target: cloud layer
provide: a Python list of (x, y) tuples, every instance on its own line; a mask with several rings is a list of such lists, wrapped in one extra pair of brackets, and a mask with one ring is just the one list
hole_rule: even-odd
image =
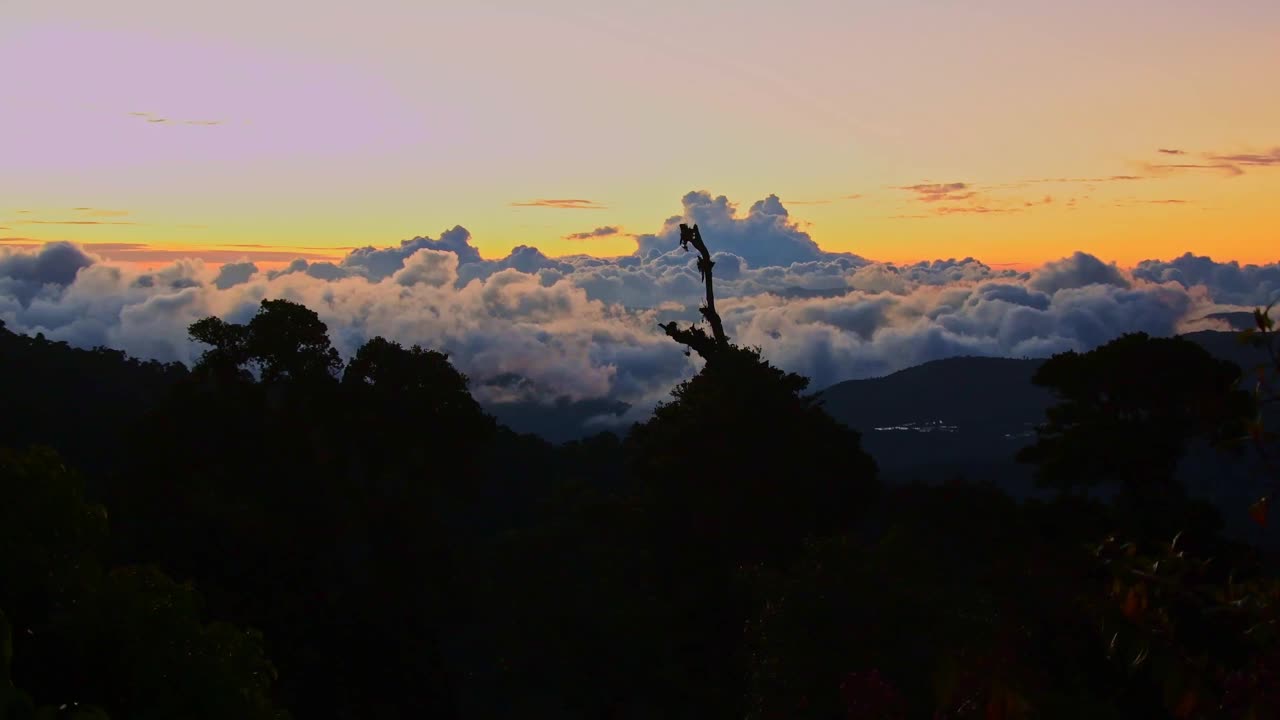
[[(691, 255), (678, 248), (678, 224), (696, 221), (715, 254), (718, 303), (728, 332), (736, 342), (760, 347), (772, 362), (813, 378), (815, 389), (846, 379), (880, 375), (926, 361), (952, 355), (1041, 356), (1068, 349), (1088, 349), (1129, 330), (1163, 334), (1224, 325), (1206, 315), (1260, 306), (1280, 296), (1280, 265), (1246, 266), (1187, 254), (1169, 261), (1149, 260), (1128, 271), (1081, 252), (1027, 272), (994, 269), (970, 257), (902, 265), (873, 262), (853, 254), (824, 252), (793, 220), (775, 195), (740, 210), (725, 197), (691, 191), (656, 233), (637, 236), (637, 252), (618, 258), (549, 257), (533, 247), (519, 246), (503, 259), (483, 259), (462, 226), (389, 246), (356, 248), (338, 262), (314, 262), (301, 257), (281, 270), (263, 271), (249, 261), (213, 266), (197, 259), (179, 259), (157, 271), (142, 271), (115, 264), (67, 242), (0, 250), (0, 317), (10, 328), (84, 346), (107, 345), (144, 357), (191, 362), (201, 351), (186, 338), (186, 326), (207, 314), (246, 322), (262, 298), (286, 298), (318, 311), (339, 350), (347, 355), (375, 334), (447, 351), (485, 402), (607, 399), (632, 403), (634, 418), (645, 413), (677, 383), (696, 371), (696, 361), (657, 329), (658, 322), (695, 320), (703, 289)], [(935, 194), (955, 193), (957, 188), (940, 186)]]

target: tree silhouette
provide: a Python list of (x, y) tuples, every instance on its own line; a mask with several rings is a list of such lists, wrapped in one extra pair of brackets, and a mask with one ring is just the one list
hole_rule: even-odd
[(682, 515), (685, 538), (734, 562), (754, 562), (792, 551), (806, 535), (820, 535), (847, 526), (874, 494), (876, 465), (861, 448), (860, 435), (829, 418), (815, 397), (803, 394), (810, 381), (798, 374), (784, 372), (761, 358), (759, 350), (731, 345), (715, 308), (711, 256), (697, 228), (681, 224), (681, 247), (694, 246), (699, 253), (698, 267), (706, 283), (706, 301), (700, 310), (712, 328), (710, 336), (700, 328), (678, 329), (673, 323), (662, 327), (672, 336), (708, 360), (700, 373), (672, 390), (672, 400), (658, 405), (651, 419), (634, 427), (628, 441), (636, 471)]
[(1280, 463), (1276, 456), (1276, 444), (1280, 437), (1274, 426), (1280, 402), (1280, 335), (1277, 331), (1271, 313), (1274, 303), (1255, 309), (1253, 315), (1255, 326), (1241, 333), (1238, 339), (1263, 351), (1262, 360), (1249, 369), (1255, 377), (1252, 395), (1254, 404), (1246, 425), (1247, 434), (1239, 438), (1238, 444), (1248, 443), (1262, 460), (1269, 477), (1266, 492), (1251, 505), (1248, 513), (1255, 523), (1265, 527), (1269, 520), (1269, 508), (1280, 485)]
[(247, 326), (228, 323), (217, 317), (208, 317), (189, 325), (189, 335), (192, 340), (209, 345), (209, 349), (205, 350), (197, 361), (196, 368), (210, 375), (230, 380), (237, 379), (249, 379), (251, 375), (245, 366), (249, 361), (247, 342)]
[(264, 383), (275, 383), (287, 378), (299, 382), (312, 382), (333, 378), (343, 365), (338, 352), (331, 346), (326, 327), (315, 312), (301, 305), (283, 300), (262, 300), (258, 313), (245, 325), (232, 324), (215, 317), (206, 318), (192, 324), (188, 330), (192, 339), (211, 346), (197, 362), (197, 369), (206, 368), (218, 373), (234, 373), (248, 366), (257, 371)]
[(1041, 365), (1032, 382), (1055, 390), (1060, 402), (1048, 410), (1046, 422), (1037, 429), (1037, 441), (1018, 453), (1018, 460), (1037, 465), (1037, 476), (1042, 485), (1068, 492), (1099, 486), (1115, 488), (1129, 499), (1156, 499), (1175, 491), (1174, 473), (1192, 438), (1201, 437), (1217, 440), (1238, 435), (1239, 422), (1248, 407), (1248, 396), (1236, 387), (1241, 372), (1234, 364), (1214, 358), (1203, 348), (1183, 338), (1153, 338), (1143, 333), (1128, 334), (1087, 353), (1062, 352)]
[[(468, 381), (442, 353), (374, 337), (359, 348), (344, 369), (316, 313), (286, 300), (267, 300), (249, 323), (240, 325), (209, 317), (192, 324), (191, 338), (209, 345), (190, 378), (135, 437), (134, 465), (119, 476), (112, 502), (129, 521), (129, 557), (158, 559), (169, 572), (198, 580), (222, 615), (261, 628), (281, 669), (280, 698), (300, 715), (330, 717), (450, 717), (457, 685), (444, 659), (444, 637), (463, 609), (453, 590), (460, 540), (488, 500), (486, 481), (497, 426), (467, 391)], [(174, 483), (173, 467), (184, 468), (181, 482)]]
[(705, 304), (698, 309), (713, 331), (709, 336), (703, 329), (692, 325), (682, 330), (674, 321), (658, 325), (672, 338), (697, 352), (708, 361), (728, 347), (728, 339), (724, 331), (722, 321), (715, 308), (713, 280), (713, 272), (714, 262), (696, 224), (691, 228), (683, 222), (680, 226), (680, 247), (688, 253), (691, 244), (698, 253), (697, 267), (705, 286)]
[(673, 692), (690, 712), (729, 713), (741, 710), (745, 695), (741, 629), (751, 606), (740, 583), (741, 569), (758, 564), (785, 564), (801, 550), (804, 539), (850, 528), (877, 493), (875, 462), (861, 449), (860, 434), (832, 420), (814, 397), (805, 395), (808, 379), (771, 366), (756, 349), (731, 345), (715, 308), (710, 254), (697, 229), (682, 225), (681, 246), (693, 245), (700, 254), (698, 266), (706, 283), (706, 304), (700, 309), (713, 331), (664, 325), (665, 332), (707, 360), (699, 374), (672, 390), (672, 399), (656, 408), (652, 419), (634, 426), (626, 441), (629, 468), (651, 508), (653, 543), (658, 560), (656, 585), (675, 598), (671, 610)]
[(415, 346), (408, 348), (376, 336), (364, 344), (347, 365), (342, 377), (343, 401), (356, 416), (349, 428), (354, 438), (364, 443), (366, 460), (393, 459), (400, 464), (413, 459), (404, 469), (411, 472), (427, 472), (431, 464), (439, 459), (423, 454), (435, 450), (447, 451), (454, 469), (475, 464), (476, 455), (493, 436), (497, 426), (468, 392), (468, 378), (453, 367), (445, 354)]
[(659, 404), (650, 420), (635, 426), (627, 441), (634, 469), (669, 506), (675, 531), (685, 540), (730, 562), (753, 562), (784, 557), (798, 549), (805, 536), (823, 535), (849, 526), (875, 496), (875, 462), (861, 449), (859, 433), (844, 427), (825, 414), (816, 398), (804, 395), (808, 379), (773, 367), (755, 349), (726, 346), (698, 375), (674, 388), (671, 401)]

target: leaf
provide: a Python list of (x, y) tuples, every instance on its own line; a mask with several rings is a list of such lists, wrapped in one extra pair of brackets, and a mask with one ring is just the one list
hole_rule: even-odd
[(1131, 587), (1125, 599), (1123, 610), (1125, 617), (1133, 621), (1137, 621), (1146, 609), (1146, 601), (1145, 592), (1141, 584)]
[(1268, 513), (1269, 497), (1264, 496), (1250, 506), (1249, 511), (1249, 515), (1252, 520), (1260, 526), (1266, 527), (1268, 520)]

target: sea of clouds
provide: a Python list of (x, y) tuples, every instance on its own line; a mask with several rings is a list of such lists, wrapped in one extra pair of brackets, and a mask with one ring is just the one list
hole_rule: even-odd
[(463, 227), (385, 247), (361, 247), (337, 262), (295, 261), (282, 270), (263, 271), (249, 261), (215, 266), (187, 258), (155, 271), (130, 270), (69, 242), (24, 249), (0, 247), (0, 317), (10, 329), (88, 347), (106, 345), (145, 358), (192, 363), (202, 350), (187, 339), (187, 325), (210, 314), (245, 323), (263, 298), (286, 298), (317, 311), (344, 356), (375, 335), (448, 352), (483, 402), (621, 400), (634, 406), (621, 421), (641, 417), (699, 365), (656, 327), (660, 321), (694, 319), (704, 291), (691, 254), (679, 250), (679, 223), (698, 223), (714, 255), (717, 304), (733, 341), (758, 347), (776, 365), (812, 377), (814, 390), (848, 379), (877, 376), (934, 359), (957, 355), (1042, 356), (1069, 349), (1086, 350), (1132, 330), (1164, 335), (1199, 329), (1228, 329), (1209, 314), (1250, 309), (1280, 297), (1280, 264), (1245, 265), (1186, 254), (1169, 261), (1149, 260), (1128, 271), (1081, 252), (1027, 272), (994, 269), (972, 258), (895, 265), (820, 249), (773, 195), (742, 211), (724, 197), (693, 191), (683, 198), (683, 212), (666, 220), (658, 233), (637, 236), (637, 252), (618, 258), (548, 257), (534, 247), (518, 246), (505, 259), (483, 260)]

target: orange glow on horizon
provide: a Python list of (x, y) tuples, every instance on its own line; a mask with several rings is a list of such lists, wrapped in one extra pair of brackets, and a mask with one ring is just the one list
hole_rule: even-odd
[[(1001, 0), (981, 14), (961, 4), (902, 2), (764, 4), (740, 14), (668, 0), (598, 11), (560, 0), (535, 9), (508, 0), (437, 8), (396, 0), (371, 0), (379, 11), (335, 12), (297, 23), (297, 9), (236, 0), (171, 13), (148, 0), (21, 2), (7, 8), (0, 29), (0, 68), (27, 68), (6, 76), (6, 99), (14, 111), (0, 114), (0, 238), (78, 241), (115, 257), (147, 262), (185, 252), (218, 263), (245, 257), (275, 264), (291, 253), (331, 260), (351, 247), (381, 246), (463, 225), (485, 258), (504, 257), (514, 245), (533, 245), (548, 255), (623, 255), (635, 249), (632, 234), (656, 232), (693, 188), (726, 195), (742, 212), (773, 193), (823, 249), (894, 262), (972, 257), (991, 265), (1032, 267), (1080, 250), (1123, 266), (1187, 252), (1246, 263), (1275, 262), (1280, 220), (1280, 94), (1257, 91), (1274, 83), (1274, 37), (1280, 29), (1280, 4), (1253, 1), (1218, 5), (1135, 0), (1120, 13), (1110, 2), (1034, 3)], [(697, 44), (672, 42), (669, 28), (694, 22), (701, 28)], [(434, 42), (422, 44), (418, 28), (432, 26)]]

